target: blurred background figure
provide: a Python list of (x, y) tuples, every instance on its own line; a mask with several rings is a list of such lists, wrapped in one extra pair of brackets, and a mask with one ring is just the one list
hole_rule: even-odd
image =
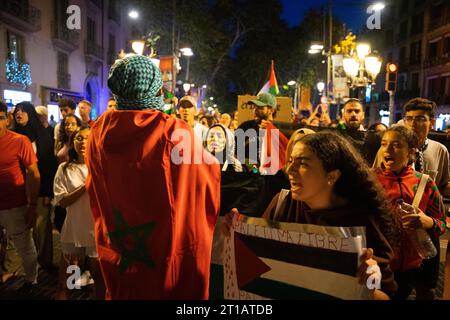
[(116, 110), (117, 106), (116, 100), (113, 98), (109, 98), (107, 105), (107, 109), (106, 110), (107, 112), (110, 111)]
[(220, 118), (219, 123), (225, 127), (225, 128), (229, 128), (231, 123), (231, 116), (227, 113), (223, 113)]

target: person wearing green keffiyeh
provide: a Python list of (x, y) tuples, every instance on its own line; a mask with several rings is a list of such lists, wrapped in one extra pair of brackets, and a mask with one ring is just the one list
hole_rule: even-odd
[(150, 59), (144, 56), (137, 55), (118, 60), (111, 68), (108, 81), (108, 86), (113, 94), (117, 102), (117, 110), (133, 110), (154, 109), (163, 110), (164, 103), (161, 89), (163, 84), (161, 74), (159, 70)]

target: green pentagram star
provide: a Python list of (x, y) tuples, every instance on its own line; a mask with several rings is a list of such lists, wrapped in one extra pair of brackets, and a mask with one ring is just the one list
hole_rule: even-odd
[[(131, 227), (128, 225), (120, 211), (117, 209), (113, 209), (115, 220), (115, 230), (110, 232), (109, 233), (109, 237), (113, 245), (118, 248), (119, 253), (121, 254), (120, 265), (120, 271), (123, 272), (132, 264), (136, 261), (142, 262), (150, 268), (154, 268), (154, 263), (149, 254), (145, 244), (147, 240), (154, 228), (155, 223), (151, 222)], [(129, 249), (125, 244), (125, 237), (130, 236), (133, 241), (133, 248)]]

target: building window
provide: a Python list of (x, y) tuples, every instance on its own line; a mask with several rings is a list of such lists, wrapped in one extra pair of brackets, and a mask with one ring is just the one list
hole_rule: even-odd
[(7, 39), (8, 57), (11, 58), (15, 59), (18, 63), (22, 63), (24, 60), (24, 50), (23, 45), (24, 45), (22, 36), (16, 34), (9, 31), (7, 31)]
[[(450, 56), (450, 36), (449, 36), (445, 38), (444, 43), (444, 53), (445, 55)], [(450, 15), (450, 12), (449, 13)]]
[(68, 55), (62, 52), (58, 52), (57, 65), (57, 72), (58, 88), (70, 89), (70, 76), (68, 72)]
[(94, 20), (88, 17), (87, 20), (87, 42), (90, 44), (95, 44), (96, 42), (96, 25)]
[(399, 61), (400, 63), (404, 63), (406, 60), (406, 47), (402, 47), (401, 49), (400, 47), (399, 57)]
[(108, 62), (111, 66), (113, 64), (116, 59), (116, 39), (114, 35), (110, 33), (109, 35), (108, 54)]
[(398, 36), (398, 40), (405, 40), (408, 33), (408, 20), (406, 20), (401, 23)]
[(439, 78), (428, 79), (428, 97), (432, 99), (433, 100), (439, 95), (440, 87), (440, 83)]
[(417, 41), (417, 42), (411, 44), (410, 51), (410, 63), (412, 64), (416, 64), (420, 63), (421, 57), (421, 41)]
[(397, 90), (400, 91), (404, 91), (406, 87), (406, 80), (407, 82), (406, 75), (404, 74), (398, 76), (398, 85)]
[(436, 58), (438, 54), (438, 41), (434, 41), (436, 42), (429, 43), (428, 53), (428, 57), (431, 59)]
[(411, 35), (415, 35), (423, 32), (423, 27), (424, 13), (422, 12), (413, 17), (411, 29)]
[(57, 21), (59, 25), (61, 24), (65, 25), (65, 23), (67, 15), (67, 9), (69, 5), (69, 1), (67, 0), (55, 0), (54, 3), (56, 21)]
[(411, 88), (412, 90), (416, 90), (419, 89), (419, 73), (413, 73), (411, 76)]

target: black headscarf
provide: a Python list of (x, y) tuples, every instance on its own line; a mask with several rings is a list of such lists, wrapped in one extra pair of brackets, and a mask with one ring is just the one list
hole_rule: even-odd
[[(52, 138), (47, 130), (43, 126), (40, 121), (37, 113), (36, 113), (34, 105), (29, 102), (22, 102), (16, 105), (13, 115), (14, 117), (14, 132), (27, 136), (32, 143), (35, 142), (37, 150), (36, 154), (38, 159), (38, 166), (41, 176), (41, 185), (40, 196), (52, 197), (53, 193), (53, 181), (56, 170), (57, 163), (53, 153), (53, 143)], [(27, 113), (28, 117), (28, 123), (24, 126), (22, 126), (16, 122), (16, 115), (18, 110), (21, 110)]]

